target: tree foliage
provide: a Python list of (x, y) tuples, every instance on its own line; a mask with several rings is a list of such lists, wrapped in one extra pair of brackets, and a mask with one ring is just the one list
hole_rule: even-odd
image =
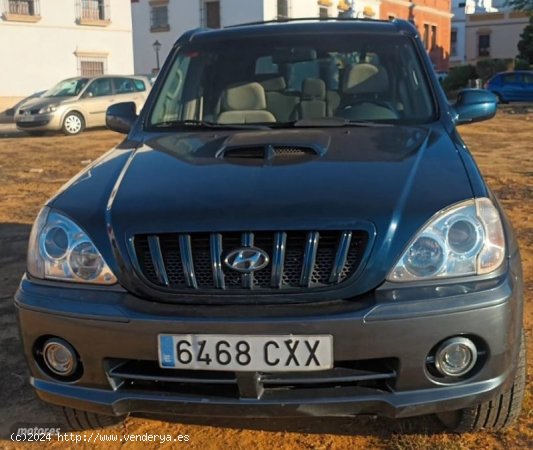
[(520, 36), (520, 40), (517, 45), (519, 52), (518, 58), (525, 61), (528, 61), (529, 64), (533, 64), (533, 14), (530, 18), (529, 23), (524, 29), (523, 33)]

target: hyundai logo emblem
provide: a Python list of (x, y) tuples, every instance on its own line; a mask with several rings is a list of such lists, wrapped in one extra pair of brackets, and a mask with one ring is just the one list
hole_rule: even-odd
[(259, 248), (251, 247), (241, 247), (243, 248), (238, 248), (229, 252), (224, 260), (226, 266), (236, 271), (243, 273), (251, 273), (267, 266), (269, 262), (269, 258), (268, 254)]

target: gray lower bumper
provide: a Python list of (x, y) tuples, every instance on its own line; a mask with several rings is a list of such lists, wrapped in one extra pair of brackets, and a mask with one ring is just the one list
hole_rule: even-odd
[[(260, 313), (252, 308), (243, 314), (241, 305), (236, 313), (223, 317), (219, 306), (207, 315), (204, 307), (169, 306), (162, 314), (156, 305), (147, 313), (146, 302), (122, 291), (70, 288), (35, 283), (24, 279), (16, 296), (16, 301), (26, 357), (32, 373), (32, 383), (41, 398), (52, 403), (103, 413), (121, 415), (129, 412), (224, 416), (275, 416), (375, 414), (393, 417), (402, 417), (456, 409), (484, 401), (511, 385), (514, 373), (522, 321), (522, 298), (520, 281), (509, 272), (491, 284), (479, 284), (483, 289), (414, 290), (412, 298), (407, 290), (399, 297), (386, 290), (376, 294), (374, 302), (337, 309), (296, 306), (292, 313), (281, 315), (267, 309)], [(112, 359), (157, 361), (157, 337), (158, 333), (179, 334), (196, 333), (211, 334), (331, 334), (334, 338), (334, 361), (351, 361), (390, 358), (398, 361), (396, 378), (391, 392), (352, 389), (318, 395), (311, 390), (286, 397), (232, 398), (157, 391), (112, 389), (104, 361)], [(474, 335), (486, 348), (485, 361), (473, 376), (453, 385), (438, 385), (425, 370), (426, 356), (438, 342), (455, 335)], [(62, 337), (78, 350), (84, 369), (81, 379), (71, 383), (61, 383), (47, 376), (39, 367), (34, 358), (34, 343), (44, 335)], [(435, 291), (433, 298), (426, 294)]]
[(258, 400), (199, 399), (191, 396), (177, 396), (168, 394), (124, 393), (110, 390), (64, 385), (58, 383), (32, 378), (32, 383), (41, 399), (59, 405), (109, 415), (124, 415), (130, 413), (161, 414), (192, 416), (245, 417), (287, 417), (310, 416), (348, 416), (366, 414), (397, 418), (414, 416), (458, 409), (490, 399), (505, 385), (510, 369), (504, 375), (490, 380), (465, 385), (418, 391), (397, 392), (392, 394), (360, 395), (349, 397), (300, 398), (294, 401), (281, 403)]

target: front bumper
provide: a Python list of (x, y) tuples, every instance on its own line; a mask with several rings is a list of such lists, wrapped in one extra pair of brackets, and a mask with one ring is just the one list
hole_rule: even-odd
[(61, 129), (62, 125), (62, 112), (58, 110), (52, 113), (32, 115), (28, 118), (20, 115), (15, 116), (15, 122), (18, 129), (25, 131), (56, 131)]
[[(399, 289), (389, 284), (375, 291), (371, 301), (339, 301), (340, 305), (300, 305), (268, 307), (221, 307), (154, 304), (135, 297), (120, 289), (86, 289), (59, 283), (36, 283), (24, 278), (15, 298), (26, 356), (32, 375), (31, 381), (41, 399), (60, 405), (112, 415), (131, 413), (158, 413), (184, 415), (259, 417), (272, 416), (377, 414), (392, 417), (404, 417), (458, 409), (487, 400), (511, 386), (517, 358), (522, 319), (521, 276), (510, 269), (495, 279), (444, 287), (427, 286), (421, 289)], [(119, 362), (157, 364), (157, 337), (158, 333), (181, 334), (333, 334), (335, 364), (384, 361), (392, 362), (394, 379), (380, 385), (317, 386), (310, 383), (303, 389), (262, 391), (250, 396), (250, 381), (260, 379), (260, 374), (236, 374), (237, 392), (230, 395), (225, 388), (198, 389), (195, 385), (161, 383), (148, 379), (138, 383), (115, 379), (111, 368)], [(452, 384), (444, 384), (433, 378), (426, 368), (426, 357), (438, 342), (455, 335), (470, 335), (485, 349), (482, 363), (468, 379)], [(65, 339), (75, 347), (83, 364), (83, 374), (77, 381), (65, 383), (48, 376), (35, 360), (35, 344), (44, 336), (55, 336)]]

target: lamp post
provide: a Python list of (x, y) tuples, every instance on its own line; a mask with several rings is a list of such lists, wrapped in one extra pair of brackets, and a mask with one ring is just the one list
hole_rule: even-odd
[(153, 48), (156, 54), (157, 74), (160, 70), (160, 64), (159, 53), (162, 45), (157, 39), (153, 44)]

